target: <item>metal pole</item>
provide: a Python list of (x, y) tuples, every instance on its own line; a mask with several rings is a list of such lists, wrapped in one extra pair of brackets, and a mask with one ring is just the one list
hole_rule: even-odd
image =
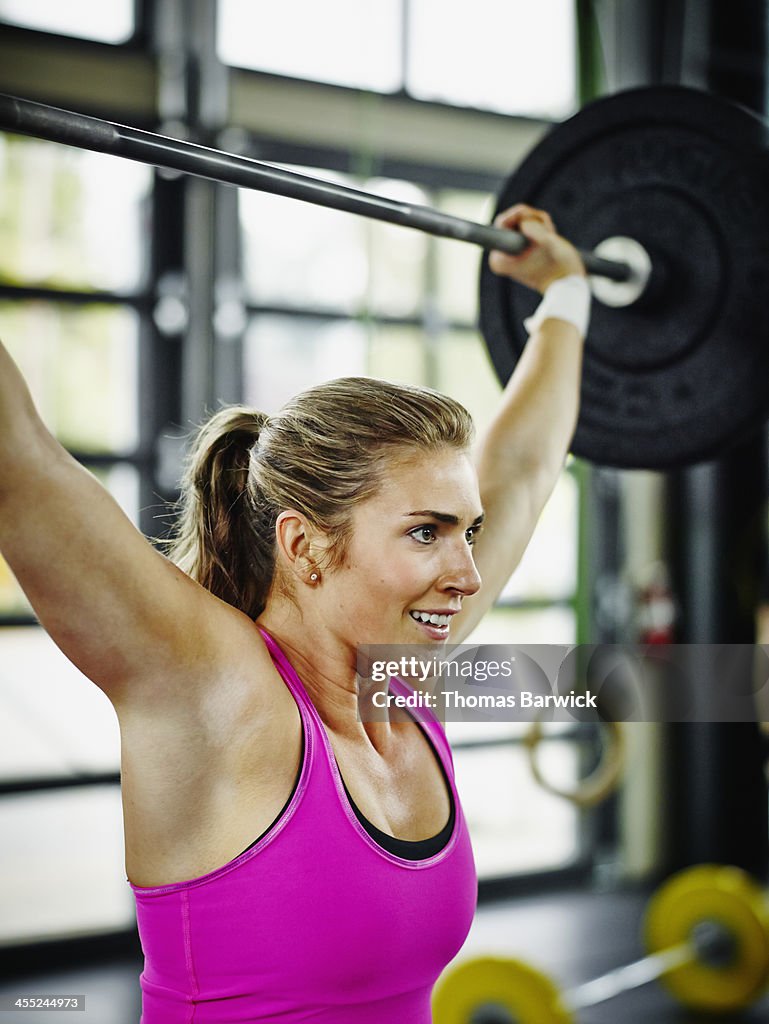
[[(472, 243), (487, 249), (495, 249), (516, 255), (526, 247), (527, 241), (520, 233), (475, 223), (426, 207), (399, 202), (271, 166), (246, 157), (209, 148), (20, 98), (0, 94), (0, 130), (15, 132), (92, 151), (101, 152), (238, 186), (281, 195), (412, 228), (434, 235)], [(628, 263), (598, 257), (589, 252), (580, 252), (588, 273), (618, 281), (629, 281), (635, 276)]]
[(641, 987), (678, 968), (696, 962), (696, 952), (688, 942), (679, 946), (645, 957), (630, 964), (622, 966), (565, 993), (564, 1000), (572, 1012), (593, 1007), (631, 990)]

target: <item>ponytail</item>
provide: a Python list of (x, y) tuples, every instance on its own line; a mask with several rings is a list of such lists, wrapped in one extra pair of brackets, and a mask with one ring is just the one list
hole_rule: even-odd
[(274, 516), (249, 486), (249, 471), (251, 452), (268, 417), (260, 412), (237, 406), (220, 410), (200, 430), (191, 449), (182, 483), (179, 520), (168, 553), (173, 562), (216, 596), (254, 618), (262, 612), (274, 571)]

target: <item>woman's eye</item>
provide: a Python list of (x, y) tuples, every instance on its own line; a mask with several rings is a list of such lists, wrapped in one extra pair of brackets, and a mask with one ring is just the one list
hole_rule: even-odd
[(433, 542), (436, 538), (436, 531), (434, 526), (428, 525), (423, 525), (410, 532), (412, 536), (421, 543), (426, 544)]
[(472, 546), (475, 542), (479, 533), (480, 533), (481, 527), (479, 526), (474, 526), (469, 528), (465, 531), (465, 535), (467, 543)]

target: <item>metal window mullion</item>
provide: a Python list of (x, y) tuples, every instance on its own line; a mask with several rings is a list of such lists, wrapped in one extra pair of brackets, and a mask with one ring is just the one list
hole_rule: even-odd
[(216, 399), (214, 380), (214, 338), (213, 323), (215, 312), (215, 224), (216, 184), (201, 179), (191, 178), (186, 181), (184, 214), (185, 242), (184, 270), (186, 283), (188, 316), (182, 355), (182, 415), (184, 425), (198, 423), (207, 412), (213, 411)]
[(148, 292), (124, 293), (58, 288), (46, 286), (17, 285), (5, 282), (0, 284), (0, 300), (13, 302), (36, 301), (43, 301), (67, 305), (89, 305), (93, 304), (125, 306), (140, 311), (149, 309), (150, 297)]
[(81, 788), (97, 786), (116, 786), (120, 784), (120, 772), (113, 771), (86, 773), (75, 776), (47, 776), (18, 779), (0, 780), (0, 799), (15, 796), (49, 792), (57, 790)]
[(244, 300), (242, 240), (239, 219), (240, 190), (221, 186), (218, 190), (215, 217), (216, 251), (217, 256), (214, 328), (215, 335), (214, 372), (218, 401), (230, 404), (240, 404), (244, 398), (244, 376), (243, 372), (244, 338), (248, 323), (248, 315)]
[[(387, 327), (399, 327), (424, 329), (424, 317), (391, 315), (380, 313), (349, 312), (344, 310), (305, 306), (295, 307), (280, 303), (266, 303), (246, 302), (243, 310), (250, 316), (269, 315), (331, 322), (335, 321), (370, 322)], [(476, 330), (476, 324), (448, 319), (444, 324), (446, 330), (450, 332), (470, 332)]]

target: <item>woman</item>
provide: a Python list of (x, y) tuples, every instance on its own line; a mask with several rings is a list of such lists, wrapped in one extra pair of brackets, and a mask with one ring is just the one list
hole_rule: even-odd
[(458, 403), (431, 392), (360, 379), (334, 382), (304, 393), (273, 419), (244, 409), (223, 410), (203, 429), (191, 461), (173, 565), (136, 533), (104, 489), (68, 456), (43, 427), (15, 366), (0, 348), (0, 546), (43, 624), (64, 653), (110, 697), (120, 723), (127, 874), (135, 893), (146, 966), (142, 978), (144, 1022), (310, 1021), (343, 1024), (426, 1023), (433, 982), (464, 941), (475, 907), (476, 882), (467, 832), (454, 785), (450, 753), (441, 726), (430, 715), (364, 724), (357, 716), (355, 654), (360, 643), (460, 642), (492, 603), (519, 559), (561, 468), (576, 419), (581, 353), (590, 299), (581, 260), (543, 213), (521, 205), (498, 217), (497, 224), (522, 230), (532, 243), (520, 257), (491, 254), (492, 268), (547, 294), (530, 325), (530, 339), (474, 467), (469, 456), (471, 420)]

